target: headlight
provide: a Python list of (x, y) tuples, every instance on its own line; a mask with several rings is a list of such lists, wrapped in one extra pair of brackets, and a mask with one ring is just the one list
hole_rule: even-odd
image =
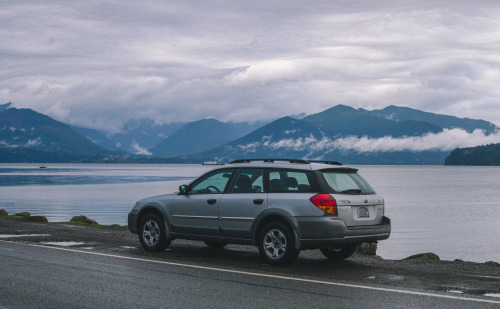
[(132, 208), (133, 211), (138, 205), (138, 202), (136, 202), (134, 206)]

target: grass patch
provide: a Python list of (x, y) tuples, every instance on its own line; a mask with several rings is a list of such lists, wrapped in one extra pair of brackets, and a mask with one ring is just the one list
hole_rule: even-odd
[(22, 219), (26, 218), (24, 216), (8, 215), (6, 216), (0, 216), (0, 218), (5, 219)]
[(128, 226), (126, 225), (123, 226), (115, 224), (110, 225), (94, 224), (89, 224), (84, 222), (76, 221), (71, 221), (69, 222), (48, 222), (51, 224), (65, 225), (78, 226), (85, 227), (102, 228), (111, 229), (124, 230), (128, 229)]

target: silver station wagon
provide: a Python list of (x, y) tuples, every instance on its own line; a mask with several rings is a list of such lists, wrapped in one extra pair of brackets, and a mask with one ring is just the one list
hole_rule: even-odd
[(210, 247), (221, 248), (230, 243), (256, 245), (263, 259), (273, 265), (283, 265), (294, 261), (302, 249), (320, 249), (325, 256), (333, 260), (343, 260), (353, 255), (357, 244), (387, 239), (391, 230), (390, 219), (384, 216), (385, 202), (358, 173), (356, 168), (343, 166), (337, 162), (275, 159), (245, 159), (235, 161), (210, 171), (187, 185), (179, 186), (179, 192), (147, 198), (137, 202), (128, 216), (129, 231), (138, 234), (142, 246), (149, 251), (163, 251), (175, 239), (201, 240)]

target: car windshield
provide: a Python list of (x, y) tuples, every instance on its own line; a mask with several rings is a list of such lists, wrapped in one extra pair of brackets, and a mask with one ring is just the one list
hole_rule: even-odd
[(326, 170), (322, 171), (325, 178), (328, 184), (334, 193), (351, 194), (375, 194), (375, 192), (371, 186), (354, 170)]

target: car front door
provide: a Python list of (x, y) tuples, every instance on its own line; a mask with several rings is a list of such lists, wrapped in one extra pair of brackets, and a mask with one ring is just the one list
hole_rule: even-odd
[(264, 193), (263, 186), (263, 169), (253, 168), (246, 168), (244, 169), (238, 169), (234, 176), (227, 192), (221, 199), (219, 209), (219, 223), (221, 236), (242, 239), (252, 239), (251, 231), (255, 218), (267, 208), (267, 193)]
[(235, 169), (223, 169), (214, 171), (203, 176), (192, 184), (187, 190), (185, 194), (178, 195), (173, 201), (171, 207), (171, 219), (172, 231), (176, 233), (199, 235), (219, 236), (219, 205), (223, 194), (234, 170)]

